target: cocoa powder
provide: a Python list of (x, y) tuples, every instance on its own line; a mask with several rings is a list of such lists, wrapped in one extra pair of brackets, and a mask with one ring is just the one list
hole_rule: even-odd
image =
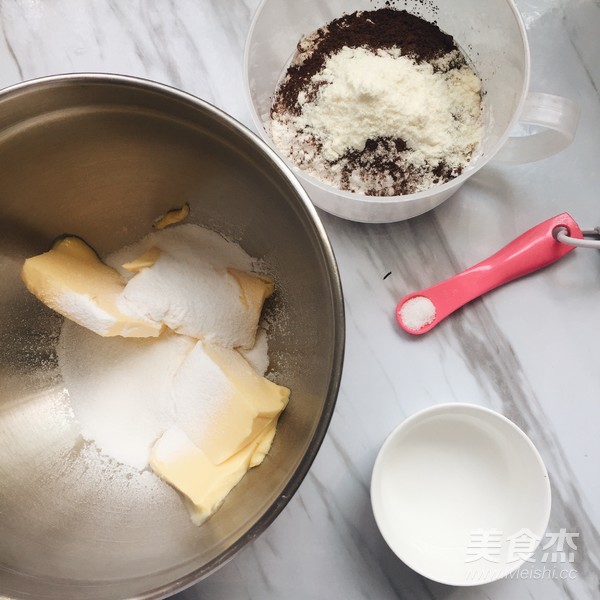
[(443, 161), (432, 167), (419, 168), (403, 163), (403, 152), (409, 150), (405, 141), (400, 138), (377, 138), (368, 140), (363, 151), (351, 151), (345, 154), (341, 161), (342, 173), (341, 177), (342, 189), (350, 189), (350, 175), (355, 172), (362, 172), (365, 185), (364, 194), (371, 196), (405, 195), (417, 191), (416, 183), (428, 172), (433, 172), (434, 176), (433, 183), (438, 184), (449, 180), (459, 175), (463, 171), (460, 167), (452, 168)]

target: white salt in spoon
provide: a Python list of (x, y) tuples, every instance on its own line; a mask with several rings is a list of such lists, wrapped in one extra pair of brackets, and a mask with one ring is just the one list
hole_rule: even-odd
[(449, 315), (470, 301), (503, 284), (538, 270), (556, 261), (575, 249), (576, 244), (563, 243), (557, 239), (559, 232), (563, 234), (566, 229), (569, 238), (575, 241), (583, 239), (583, 233), (569, 214), (563, 213), (537, 225), (520, 236), (489, 258), (450, 278), (429, 288), (407, 295), (398, 302), (396, 309), (396, 317), (399, 324), (406, 332), (417, 335), (425, 333), (433, 328)]

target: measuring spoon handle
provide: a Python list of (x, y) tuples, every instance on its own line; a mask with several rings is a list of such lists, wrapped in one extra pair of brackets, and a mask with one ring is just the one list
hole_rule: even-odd
[[(572, 251), (575, 247), (556, 241), (555, 234), (557, 229), (563, 227), (567, 229), (569, 236), (582, 239), (583, 235), (578, 225), (568, 213), (562, 213), (535, 226), (512, 241), (496, 253), (462, 272), (429, 288), (410, 294), (401, 299), (397, 306), (397, 319), (400, 326), (410, 333), (415, 334), (425, 333), (450, 314), (468, 302), (499, 286), (538, 270), (556, 261)], [(426, 297), (435, 305), (436, 313), (433, 321), (416, 330), (407, 328), (400, 317), (400, 308), (405, 302), (414, 297)]]

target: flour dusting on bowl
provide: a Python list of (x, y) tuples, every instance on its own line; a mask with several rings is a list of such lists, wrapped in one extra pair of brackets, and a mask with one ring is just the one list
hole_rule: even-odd
[(275, 92), (271, 113), (270, 132), (274, 142), (297, 166), (308, 174), (339, 189), (374, 196), (390, 196), (416, 193), (446, 182), (461, 174), (482, 138), (481, 82), (452, 38), (433, 24), (407, 12), (385, 8), (372, 11), (360, 11), (338, 18), (300, 40), (298, 50)]

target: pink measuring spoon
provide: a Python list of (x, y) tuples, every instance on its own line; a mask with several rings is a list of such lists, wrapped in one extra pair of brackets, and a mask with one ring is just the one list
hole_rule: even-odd
[(571, 238), (583, 239), (583, 235), (579, 227), (569, 214), (563, 213), (535, 226), (511, 242), (495, 254), (464, 271), (442, 282), (423, 290), (406, 295), (398, 303), (396, 309), (396, 317), (399, 324), (406, 332), (417, 335), (425, 333), (437, 325), (449, 315), (465, 304), (499, 286), (540, 269), (556, 261), (576, 248), (574, 246), (559, 242), (555, 237), (557, 231), (564, 227)]

